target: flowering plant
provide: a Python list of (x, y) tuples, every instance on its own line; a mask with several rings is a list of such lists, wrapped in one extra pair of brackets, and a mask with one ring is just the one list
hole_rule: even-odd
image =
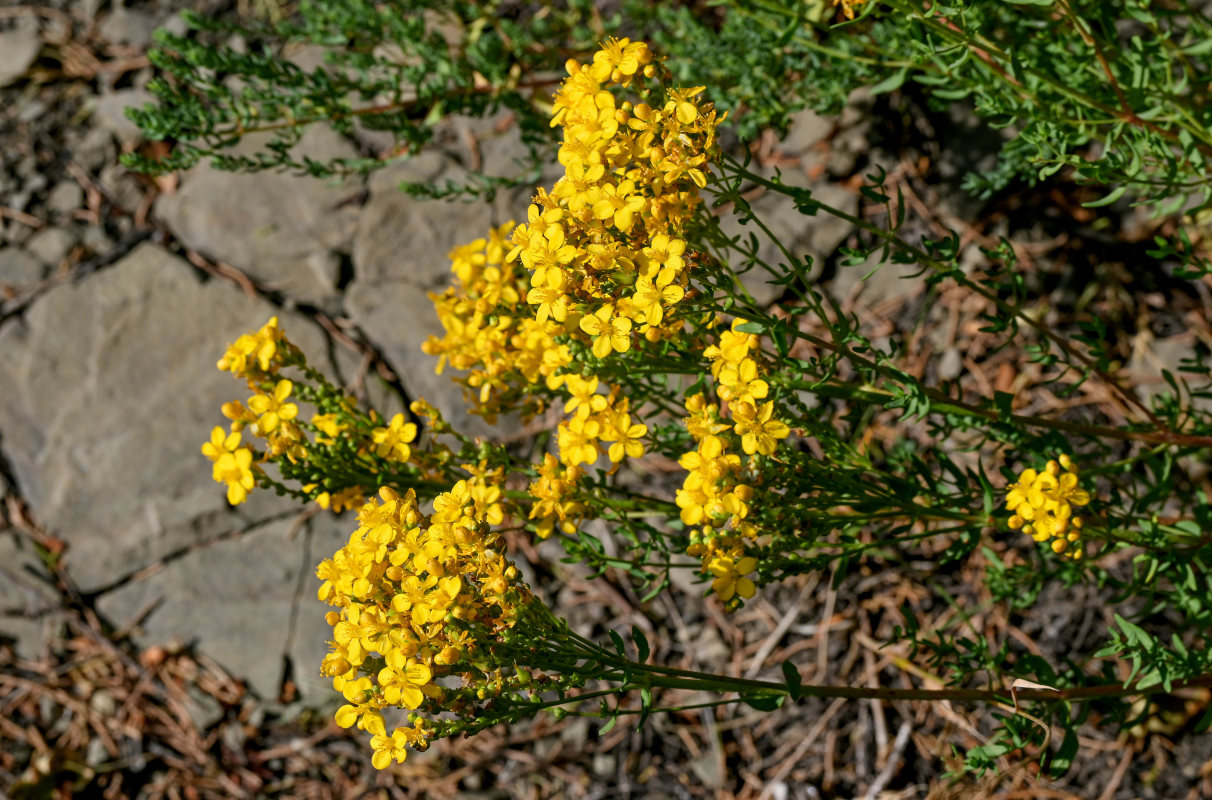
[[(830, 571), (837, 582), (851, 569), (921, 554), (944, 563), (981, 558), (994, 600), (1022, 604), (1047, 578), (1147, 585), (1159, 604), (1188, 603), (1210, 581), (1201, 568), (1183, 586), (1147, 582), (1207, 554), (1203, 501), (1171, 491), (1139, 494), (1124, 477), (1135, 465), (1178, 470), (1179, 459), (1212, 445), (1208, 415), (1187, 406), (1150, 408), (1122, 384), (1099, 351), (1049, 328), (1027, 309), (1010, 250), (989, 250), (986, 274), (961, 270), (951, 238), (914, 244), (900, 234), (889, 211), (885, 227), (830, 206), (722, 151), (715, 132), (722, 119), (700, 87), (681, 88), (645, 43), (609, 40), (588, 62), (571, 61), (551, 109), (564, 176), (538, 191), (521, 224), (508, 223), (451, 252), (452, 285), (431, 297), (445, 333), (425, 343), (439, 370), (455, 370), (471, 412), (491, 423), (518, 417), (534, 435), (527, 452), (461, 433), (423, 399), (389, 420), (358, 405), (311, 366), (274, 321), (231, 345), (218, 366), (247, 380), (253, 397), (223, 406), (231, 429), (216, 428), (203, 448), (234, 504), (259, 485), (337, 510), (357, 509), (358, 525), (347, 544), (317, 569), (334, 634), (322, 669), (346, 699), (336, 721), (371, 733), (376, 767), (403, 760), (407, 748), (586, 700), (640, 692), (642, 714), (659, 709), (653, 689), (695, 687), (766, 710), (805, 696), (1014, 701), (1016, 715), (968, 763), (981, 769), (1013, 746), (1024, 747), (1049, 727), (1017, 705), (1036, 701), (1067, 728), (1074, 700), (1130, 696), (1149, 687), (1208, 684), (1205, 627), (1193, 627), (1170, 648), (1122, 616), (1095, 659), (1128, 658), (1135, 668), (1125, 681), (1092, 669), (1033, 663), (1030, 687), (1022, 690), (1012, 653), (918, 627), (909, 613), (894, 634), (949, 669), (952, 686), (930, 690), (805, 685), (789, 660), (781, 682), (745, 679), (649, 665), (650, 645), (636, 629), (633, 659), (616, 631), (606, 647), (572, 631), (527, 585), (507, 553), (507, 533), (557, 540), (570, 558), (600, 571), (622, 570), (648, 599), (665, 590), (674, 569), (697, 573), (708, 601), (734, 610), (767, 588), (800, 574)], [(770, 235), (747, 198), (754, 188), (788, 196), (805, 215), (830, 214), (860, 231), (851, 257), (912, 264), (987, 304), (992, 334), (1035, 336), (1035, 359), (1056, 370), (1053, 383), (1099, 381), (1135, 421), (1124, 425), (1027, 413), (1005, 392), (966, 400), (910, 371), (808, 280), (808, 264), (777, 240), (782, 262), (766, 262), (755, 240), (724, 234), (719, 217), (728, 210)], [(929, 422), (913, 441), (877, 433), (880, 418)], [(1004, 532), (1016, 530), (1047, 546), (1003, 562)], [(763, 272), (786, 293), (773, 306), (753, 299), (753, 276)], [(1122, 578), (1109, 556), (1129, 548), (1150, 571)], [(387, 727), (383, 709), (407, 708), (412, 727)], [(1067, 735), (1052, 768), (1062, 770), (1078, 740)], [(968, 686), (981, 671), (997, 679), (994, 689)], [(612, 547), (588, 527), (591, 520), (606, 524)], [(1079, 475), (1070, 447), (1094, 466)], [(243, 431), (265, 442), (261, 450), (242, 444)], [(877, 177), (867, 196), (887, 204)], [(598, 713), (616, 717), (626, 709), (605, 703)], [(1002, 478), (988, 475), (985, 463), (1001, 464)], [(298, 402), (315, 409), (304, 421)]]

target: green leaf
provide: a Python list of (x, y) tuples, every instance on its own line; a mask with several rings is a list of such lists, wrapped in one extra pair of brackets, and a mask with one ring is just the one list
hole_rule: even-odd
[(766, 328), (762, 323), (750, 321), (748, 321), (737, 326), (736, 326), (735, 330), (742, 333), (761, 334), (765, 332)]
[(802, 677), (797, 667), (789, 660), (785, 660), (782, 664), (782, 669), (791, 698), (794, 700), (800, 699), (802, 690)]
[(1191, 56), (1200, 56), (1212, 53), (1212, 38), (1206, 38), (1180, 49), (1185, 54)]
[(1059, 750), (1052, 756), (1049, 766), (1049, 774), (1054, 779), (1060, 778), (1070, 767), (1079, 749), (1078, 739), (1075, 728), (1070, 725), (1066, 730)]
[(1209, 706), (1196, 722), (1193, 729), (1194, 733), (1202, 733), (1212, 727), (1212, 706)]
[(894, 91), (900, 88), (905, 81), (908, 71), (906, 67), (903, 67), (871, 87), (870, 91), (872, 95), (877, 95)]
[(612, 629), (608, 632), (617, 653), (620, 657), (625, 659), (626, 657), (625, 645), (621, 636)]
[(777, 695), (755, 694), (753, 695), (744, 695), (741, 699), (747, 705), (758, 710), (769, 712), (780, 708), (786, 699), (786, 695)]
[(649, 643), (644, 634), (638, 626), (632, 626), (632, 635), (636, 645), (638, 653), (637, 659), (640, 664), (646, 662), (651, 651)]
[(1124, 195), (1127, 190), (1127, 185), (1121, 185), (1100, 199), (1082, 204), (1085, 208), (1095, 208), (1110, 205)]

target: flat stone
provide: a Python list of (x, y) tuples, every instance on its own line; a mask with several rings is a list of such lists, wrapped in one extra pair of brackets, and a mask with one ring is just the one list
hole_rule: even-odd
[(47, 205), (52, 212), (60, 216), (66, 216), (73, 211), (82, 207), (85, 199), (84, 192), (80, 185), (75, 181), (68, 180), (57, 183), (48, 196)]
[(459, 373), (448, 369), (440, 376), (435, 373), (437, 359), (422, 352), (421, 345), (431, 336), (441, 336), (444, 332), (425, 289), (404, 280), (377, 282), (357, 280), (346, 292), (346, 307), (352, 320), (378, 345), (389, 364), (397, 373), (411, 401), (422, 397), (436, 407), (455, 428), (469, 435), (490, 435), (499, 431), (467, 412), (461, 386), (452, 380)]
[[(1150, 404), (1161, 394), (1174, 395), (1174, 390), (1165, 380), (1163, 371), (1168, 371), (1177, 379), (1185, 379), (1191, 384), (1198, 383), (1182, 372), (1182, 361), (1193, 356), (1196, 346), (1196, 340), (1190, 332), (1159, 338), (1152, 335), (1139, 336), (1127, 366), (1134, 380), (1136, 394)], [(1204, 397), (1189, 398), (1184, 393), (1183, 402), (1189, 401), (1193, 408), (1205, 411), (1212, 407), (1212, 401)]]
[(133, 634), (140, 647), (180, 642), (208, 655), (237, 677), (243, 678), (260, 697), (274, 699), (280, 690), (285, 652), (302, 562), (302, 540), (285, 538), (292, 524), (287, 519), (260, 527), (235, 538), (217, 542), (169, 563), (163, 570), (142, 580), (133, 581), (99, 598), (98, 610), (116, 624), (123, 624), (136, 614), (152, 609)]
[(74, 159), (85, 169), (94, 172), (106, 164), (114, 161), (116, 157), (116, 151), (111, 134), (102, 127), (89, 128), (87, 133), (75, 143), (68, 143)]
[(428, 151), (379, 171), (372, 176), (369, 185), (370, 195), (359, 219), (352, 254), (358, 281), (404, 281), (427, 290), (439, 290), (448, 284), (450, 273), (449, 251), (456, 246), (486, 235), (493, 222), (492, 210), (484, 203), (445, 202), (413, 198), (399, 189), (400, 182), (459, 180), (460, 170), (440, 152)]
[(21, 78), (35, 61), (41, 48), (42, 42), (37, 22), (30, 18), (18, 18), (18, 24), (12, 29), (0, 33), (0, 87), (8, 86)]
[(58, 606), (58, 596), (49, 582), (49, 577), (29, 539), (11, 531), (2, 531), (0, 535), (0, 639), (13, 639), (15, 652), (20, 658), (30, 660), (38, 658), (44, 649), (49, 636), (58, 625), (54, 616), (45, 612)]
[(853, 266), (839, 266), (830, 288), (831, 295), (843, 302), (855, 296), (860, 307), (871, 307), (893, 299), (900, 298), (906, 300), (920, 296), (925, 290), (925, 280), (920, 266), (912, 264), (879, 263), (879, 252), (872, 254), (864, 263)]
[(97, 99), (92, 113), (94, 121), (102, 128), (108, 131), (123, 145), (131, 145), (141, 140), (144, 136), (138, 126), (126, 116), (126, 109), (131, 108), (141, 109), (145, 104), (153, 101), (154, 97), (147, 90), (135, 88), (127, 88), (103, 94)]
[(823, 115), (811, 109), (804, 109), (792, 115), (788, 129), (779, 146), (779, 150), (790, 155), (800, 156), (806, 154), (818, 143), (828, 138), (837, 123), (837, 118)]
[[(784, 292), (784, 287), (770, 283), (774, 278), (783, 276), (786, 259), (776, 242), (780, 242), (796, 257), (809, 257), (813, 260), (806, 276), (810, 281), (820, 275), (824, 262), (851, 233), (852, 224), (822, 212), (807, 217), (796, 209), (790, 198), (774, 192), (768, 192), (751, 201), (753, 212), (770, 230), (772, 238), (752, 223), (742, 225), (736, 213), (728, 213), (721, 220), (721, 227), (729, 236), (741, 236), (746, 247), (751, 233), (757, 237), (759, 258), (777, 272), (773, 275), (758, 266), (742, 277), (742, 283), (760, 305), (772, 303)], [(858, 195), (834, 184), (816, 183), (810, 185), (814, 198), (854, 215), (858, 205)], [(729, 251), (736, 265), (740, 266), (740, 257)]]
[(937, 370), (939, 379), (946, 381), (953, 380), (959, 377), (963, 370), (962, 357), (957, 348), (951, 347), (944, 351), (938, 363)]
[(26, 250), (46, 266), (51, 269), (57, 268), (66, 257), (76, 242), (76, 236), (71, 232), (62, 228), (53, 227), (43, 229), (34, 234), (25, 244)]
[[(335, 285), (322, 279), (315, 270), (299, 266), (315, 253), (348, 248), (358, 213), (353, 203), (362, 187), (360, 178), (337, 182), (270, 172), (247, 174), (224, 172), (203, 164), (185, 173), (179, 192), (162, 197), (156, 204), (156, 213), (186, 246), (242, 270), (256, 280), (273, 286), (297, 301), (318, 303), (336, 291)], [(322, 160), (357, 156), (353, 146), (329, 129), (314, 127), (305, 134), (296, 152)], [(241, 152), (249, 152), (256, 143), (246, 141)], [(394, 225), (393, 220), (381, 220), (384, 226)]]
[(152, 34), (158, 24), (154, 18), (140, 11), (127, 9), (122, 5), (118, 5), (101, 23), (98, 30), (102, 38), (114, 44), (129, 44), (143, 49), (151, 43)]
[(15, 287), (23, 287), (39, 282), (45, 276), (46, 270), (41, 261), (21, 247), (15, 246), (0, 247), (0, 285)]
[(155, 245), (144, 244), (110, 267), (48, 293), (0, 329), (0, 385), (5, 387), (0, 413), (1, 445), (21, 491), (38, 520), (69, 545), (64, 561), (83, 592), (101, 589), (169, 554), (294, 509), (294, 504), (264, 491), (255, 491), (247, 502), (229, 510), (222, 486), (211, 481), (209, 464), (198, 450), (214, 426), (227, 424), (218, 409), (224, 401), (248, 396), (244, 385), (214, 367), (226, 345), (278, 313), (290, 338), (307, 352), (318, 369), (333, 370), (325, 357), (328, 341), (309, 319), (276, 310), (223, 281), (201, 282), (193, 268)]
[(323, 511), (296, 529), (293, 518), (272, 522), (226, 540), (192, 551), (151, 576), (131, 582), (101, 596), (97, 608), (117, 624), (123, 624), (133, 615), (152, 609), (133, 634), (141, 648), (178, 642), (197, 648), (247, 683), (259, 697), (274, 701), (280, 692), (286, 655), (292, 660), (292, 676), (300, 700), (313, 705), (339, 700), (330, 679), (320, 674), (320, 666), (333, 632), (324, 615), (333, 608), (317, 599), (320, 582), (314, 575), (317, 564), (343, 547), (358, 523), (352, 511), (337, 516)]
[[(104, 165), (100, 170), (97, 180), (105, 196), (112, 199), (115, 204), (130, 213), (139, 208), (144, 199), (145, 190), (136, 177), (121, 164), (115, 161)], [(130, 223), (130, 216), (121, 216), (115, 222), (119, 230)]]

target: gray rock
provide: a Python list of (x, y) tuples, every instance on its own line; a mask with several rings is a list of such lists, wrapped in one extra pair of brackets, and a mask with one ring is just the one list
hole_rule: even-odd
[(90, 767), (94, 768), (106, 762), (110, 759), (108, 749), (102, 740), (98, 738), (92, 738), (89, 741), (86, 751), (85, 763)]
[(150, 607), (151, 611), (133, 635), (140, 647), (177, 642), (196, 647), (236, 676), (244, 679), (259, 696), (272, 699), (278, 696), (282, 677), (283, 661), (301, 563), (299, 539), (288, 541), (289, 520), (264, 525), (236, 538), (220, 541), (168, 564), (163, 570), (142, 580), (134, 581), (100, 597), (97, 608), (119, 626)]
[(413, 198), (398, 189), (402, 181), (421, 182), (449, 178), (457, 181), (459, 171), (440, 153), (428, 151), (379, 171), (369, 181), (370, 196), (358, 221), (353, 250), (353, 260), (358, 280), (371, 282), (403, 280), (423, 289), (440, 289), (448, 284), (450, 265), (447, 254), (454, 247), (485, 235), (494, 220), (491, 209), (486, 204), (433, 201)]
[(102, 22), (98, 29), (101, 37), (114, 44), (127, 44), (143, 48), (150, 44), (153, 32), (156, 27), (155, 19), (140, 11), (127, 9), (122, 5), (118, 5)]
[(830, 290), (834, 297), (843, 302), (853, 296), (857, 297), (859, 306), (868, 308), (896, 298), (913, 298), (925, 291), (925, 280), (917, 264), (896, 264), (889, 262), (879, 265), (879, 252), (872, 254), (864, 263), (853, 266), (839, 266)]
[(220, 703), (211, 695), (192, 685), (187, 687), (186, 701), (185, 705), (196, 730), (201, 731), (207, 731), (224, 717), (224, 711)]
[[(318, 580), (313, 576), (316, 565), (342, 547), (357, 524), (352, 512), (338, 517), (324, 512), (292, 534), (294, 519), (277, 521), (195, 551), (142, 580), (133, 581), (100, 597), (99, 610), (120, 623), (141, 609), (153, 608), (134, 636), (143, 647), (177, 641), (197, 647), (237, 677), (244, 678), (259, 696), (272, 701), (278, 696), (283, 678), (284, 655), (290, 657), (300, 699), (313, 705), (337, 700), (331, 681), (318, 671), (332, 633), (324, 615), (332, 608), (317, 599)], [(208, 728), (221, 718), (223, 711), (203, 694), (190, 694), (195, 704), (189, 709), (201, 728)]]
[(31, 122), (37, 119), (46, 113), (47, 107), (45, 103), (35, 97), (26, 102), (17, 115), (18, 121), (25, 123)]
[(56, 268), (65, 260), (76, 241), (75, 235), (67, 229), (55, 227), (42, 229), (33, 235), (25, 244), (26, 249), (43, 264), (52, 270)]
[[(807, 217), (796, 209), (791, 200), (782, 194), (768, 192), (751, 201), (753, 212), (769, 228), (773, 238), (766, 235), (754, 224), (742, 225), (737, 214), (726, 214), (721, 220), (721, 226), (728, 235), (741, 237), (746, 246), (751, 233), (757, 237), (759, 258), (776, 271), (774, 275), (758, 266), (742, 277), (742, 283), (760, 305), (770, 304), (781, 295), (785, 289), (769, 282), (785, 274), (786, 259), (776, 243), (781, 242), (795, 257), (811, 257), (812, 263), (807, 276), (810, 280), (820, 275), (824, 261), (852, 232), (852, 224), (822, 212)], [(858, 207), (858, 196), (840, 186), (826, 183), (811, 184), (813, 197), (853, 215)], [(741, 262), (734, 252), (729, 252), (734, 264), (739, 266)]]
[[(158, 247), (146, 243), (107, 269), (48, 293), (0, 330), (0, 385), (5, 387), (0, 416), (3, 447), (22, 492), (39, 521), (69, 544), (64, 561), (83, 591), (96, 591), (173, 553), (296, 508), (292, 503), (260, 490), (230, 511), (221, 486), (211, 481), (208, 463), (198, 450), (213, 426), (227, 424), (218, 409), (224, 401), (248, 396), (244, 386), (213, 366), (226, 345), (243, 333), (260, 327), (276, 310), (221, 281), (201, 283), (193, 268)], [(284, 329), (321, 370), (333, 369), (324, 357), (327, 342), (314, 324), (296, 315), (280, 313)], [(112, 611), (138, 612), (120, 603)]]
[(80, 185), (74, 181), (66, 180), (57, 184), (52, 190), (47, 200), (47, 206), (55, 215), (66, 216), (75, 210), (83, 206), (85, 197), (84, 192)]
[(16, 654), (23, 659), (34, 659), (40, 656), (45, 647), (48, 638), (59, 625), (53, 615), (45, 612), (58, 607), (58, 597), (51, 584), (49, 576), (34, 550), (30, 540), (12, 531), (0, 532), (0, 638), (13, 639)]
[(106, 164), (114, 161), (116, 157), (116, 151), (111, 134), (103, 128), (91, 128), (78, 142), (71, 145), (72, 156), (83, 168), (94, 173)]
[(346, 305), (351, 318), (380, 348), (387, 361), (397, 373), (411, 400), (423, 398), (435, 406), (455, 428), (469, 435), (489, 435), (497, 431), (482, 420), (468, 413), (461, 386), (453, 382), (453, 377), (458, 374), (448, 368), (441, 376), (435, 374), (436, 359), (422, 352), (421, 345), (431, 336), (441, 336), (444, 332), (425, 290), (412, 283), (400, 280), (375, 283), (359, 280), (350, 286), (346, 294)]
[(126, 116), (126, 108), (142, 108), (145, 104), (155, 99), (150, 93), (143, 89), (129, 88), (103, 94), (97, 99), (93, 111), (93, 118), (100, 127), (108, 131), (123, 145), (130, 145), (142, 139), (142, 133), (136, 124)]
[[(1201, 381), (1183, 373), (1181, 368), (1183, 360), (1191, 357), (1195, 353), (1196, 341), (1190, 333), (1160, 338), (1149, 335), (1139, 337), (1128, 364), (1128, 371), (1133, 375), (1136, 394), (1150, 404), (1161, 394), (1174, 394), (1174, 390), (1164, 379), (1163, 370), (1170, 372), (1176, 379), (1185, 380), (1192, 386), (1199, 386)], [(1203, 397), (1189, 397), (1184, 391), (1182, 401), (1201, 411), (1206, 411), (1212, 407), (1212, 401)]]
[[(207, 256), (231, 264), (261, 282), (274, 286), (295, 300), (317, 303), (335, 291), (334, 285), (321, 279), (305, 262), (312, 254), (347, 248), (358, 215), (351, 203), (361, 190), (361, 181), (352, 179), (341, 183), (268, 172), (247, 175), (220, 171), (201, 164), (186, 174), (179, 192), (160, 198), (155, 210), (183, 243)], [(320, 159), (357, 155), (351, 145), (330, 130), (312, 127), (299, 146), (299, 152)], [(383, 220), (385, 226), (395, 222)]]
[(83, 231), (82, 243), (93, 255), (97, 255), (108, 252), (116, 243), (102, 230), (94, 226), (89, 226)]
[(184, 36), (189, 30), (188, 25), (180, 13), (176, 13), (163, 23), (162, 28), (170, 33), (180, 36)]
[[(145, 191), (133, 174), (118, 162), (112, 162), (102, 167), (97, 178), (99, 184), (104, 194), (114, 202), (114, 204), (130, 213), (139, 208), (144, 199)], [(121, 216), (116, 221), (116, 227), (123, 233), (127, 232), (121, 229), (132, 222), (130, 216)]]
[(0, 247), (0, 285), (15, 287), (23, 287), (39, 282), (45, 275), (46, 271), (41, 261), (33, 256), (21, 247), (13, 246)]
[(860, 87), (851, 92), (839, 118), (840, 125), (845, 128), (851, 128), (863, 124), (870, 124), (875, 98), (867, 87)]
[(962, 373), (963, 367), (962, 357), (957, 348), (953, 347), (946, 349), (939, 361), (937, 369), (939, 379), (946, 381), (955, 379)]
[(18, 17), (18, 22), (15, 28), (0, 33), (0, 87), (8, 86), (23, 76), (36, 59), (41, 48), (42, 42), (37, 22), (29, 17)]
[(803, 109), (792, 116), (790, 126), (779, 147), (784, 153), (797, 156), (806, 154), (813, 146), (827, 138), (832, 131), (837, 121), (835, 118), (824, 116), (810, 109)]

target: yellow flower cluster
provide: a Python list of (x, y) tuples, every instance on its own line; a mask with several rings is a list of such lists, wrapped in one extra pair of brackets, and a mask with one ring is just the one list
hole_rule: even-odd
[[(251, 448), (241, 446), (242, 430), (249, 426), (255, 435), (266, 439), (274, 453), (288, 452), (302, 437), (294, 420), (298, 410), (296, 405), (286, 402), (292, 390), (292, 383), (286, 379), (271, 383), (279, 370), (287, 361), (297, 355), (297, 350), (286, 340), (275, 315), (255, 333), (242, 335), (230, 345), (217, 363), (217, 367), (247, 380), (250, 389), (255, 392), (247, 408), (238, 400), (223, 405), (223, 414), (232, 420), (230, 434), (216, 426), (212, 431), (210, 441), (202, 445), (202, 453), (213, 462), (213, 479), (227, 485), (227, 500), (234, 505), (244, 502), (256, 484), (254, 454)], [(267, 385), (274, 386), (269, 392), (263, 389)]]
[(756, 567), (756, 560), (745, 556), (745, 542), (756, 537), (755, 527), (745, 521), (750, 511), (749, 501), (753, 495), (752, 487), (742, 482), (742, 461), (738, 454), (729, 452), (725, 434), (731, 427), (722, 418), (719, 406), (707, 402), (703, 394), (696, 394), (687, 401), (686, 427), (697, 442), (697, 449), (681, 456), (679, 463), (688, 473), (676, 496), (682, 522), (690, 528), (691, 543), (687, 551), (689, 555), (702, 558), (702, 570), (716, 577), (711, 586), (721, 600), (728, 602), (737, 594), (744, 599), (752, 598), (756, 590), (752, 581), (744, 576)]
[[(707, 183), (705, 169), (714, 153), (717, 116), (710, 104), (695, 104), (701, 88), (667, 91), (660, 106), (618, 101), (610, 89), (623, 89), (658, 72), (646, 44), (623, 39), (609, 41), (589, 64), (568, 61), (569, 76), (554, 99), (552, 125), (564, 129), (559, 161), (566, 172), (549, 191), (540, 189), (523, 225), (505, 224), (489, 236), (450, 252), (456, 284), (441, 295), (431, 295), (447, 334), (426, 343), (424, 351), (439, 356), (439, 373), (446, 363), (471, 372), (464, 385), (478, 393), (479, 412), (489, 417), (499, 411), (498, 400), (509, 392), (506, 376), (519, 376), (532, 385), (545, 377), (551, 390), (559, 387), (555, 374), (573, 362), (573, 350), (555, 339), (565, 336), (587, 345), (598, 359), (630, 350), (633, 332), (653, 341), (680, 329), (682, 324), (666, 324), (668, 311), (683, 299), (689, 270), (682, 230), (701, 202), (698, 190)], [(532, 314), (517, 314), (519, 297), (532, 306)], [(504, 236), (509, 235), (514, 247), (502, 261)], [(520, 261), (530, 275), (519, 275), (515, 265)]]
[(564, 407), (565, 413), (571, 415), (558, 426), (558, 446), (562, 463), (573, 469), (582, 464), (592, 465), (603, 452), (602, 442), (612, 443), (605, 450), (612, 463), (617, 465), (626, 457), (638, 458), (644, 452), (641, 440), (647, 433), (647, 425), (631, 422), (629, 399), (621, 396), (619, 387), (611, 387), (606, 395), (599, 393), (600, 379), (570, 375), (562, 376), (565, 389), (570, 396)]
[(541, 538), (548, 539), (557, 526), (564, 532), (571, 534), (584, 516), (585, 506), (575, 499), (576, 483), (584, 475), (580, 467), (562, 467), (554, 455), (546, 453), (542, 464), (538, 468), (538, 478), (528, 487), (528, 493), (534, 499), (528, 518), (537, 521), (536, 533)]
[(1023, 471), (1016, 482), (1007, 488), (1006, 507), (1013, 513), (1007, 522), (1011, 529), (1022, 530), (1038, 542), (1049, 542), (1053, 552), (1076, 559), (1081, 558), (1083, 551), (1081, 540), (1082, 518), (1073, 514), (1073, 506), (1086, 506), (1091, 500), (1090, 493), (1079, 487), (1077, 468), (1068, 455), (1062, 455), (1056, 460), (1050, 460), (1041, 473), (1031, 468)]
[(441, 712), (444, 692), (437, 679), (481, 658), (479, 642), (511, 627), (531, 597), (513, 565), (504, 557), (498, 536), (490, 531), (491, 520), (500, 520), (498, 472), (479, 469), (474, 480), (460, 482), (434, 499), (432, 516), (425, 518), (412, 491), (401, 495), (386, 487), (358, 510), (359, 526), (343, 549), (319, 565), (316, 575), (322, 580), (318, 598), (337, 608), (326, 616), (334, 634), (322, 668), (348, 702), (335, 713), (341, 727), (357, 726), (371, 734), (376, 768), (404, 760), (407, 748), (424, 749), (433, 733), (421, 716), (413, 715), (414, 728), (396, 727), (389, 735), (382, 712), (386, 707), (421, 708)]
[[(445, 332), (443, 338), (431, 337), (422, 347), (423, 351), (439, 358), (436, 370), (441, 375), (447, 363), (470, 374), (458, 379), (465, 387), (468, 400), (473, 412), (483, 416), (491, 423), (517, 396), (516, 384), (534, 384), (572, 361), (567, 347), (559, 348), (553, 340), (568, 327), (550, 320), (540, 320), (518, 306), (529, 281), (519, 264), (505, 259), (507, 239), (515, 224), (509, 221), (482, 238), (450, 251), (454, 284), (441, 294), (429, 293)], [(531, 414), (542, 410), (537, 406), (529, 409)]]
[(202, 452), (214, 463), (212, 475), (215, 481), (226, 484), (228, 502), (235, 506), (246, 500), (250, 491), (255, 487), (255, 479), (253, 471), (253, 454), (250, 448), (241, 447), (241, 434), (237, 432), (228, 433), (221, 427), (216, 426), (212, 431), (211, 440), (201, 446)]
[(217, 364), (218, 369), (231, 372), (238, 377), (247, 378), (251, 382), (277, 372), (289, 356), (294, 355), (295, 349), (286, 339), (283, 332), (278, 326), (278, 319), (275, 315), (256, 333), (243, 335), (230, 345)]
[[(642, 85), (660, 72), (646, 44), (623, 39), (608, 41), (589, 64), (568, 61), (569, 77), (554, 98), (552, 124), (564, 131), (558, 159), (565, 173), (548, 192), (540, 188), (523, 224), (508, 223), (450, 254), (455, 283), (441, 295), (430, 294), (446, 333), (425, 343), (424, 351), (439, 358), (438, 373), (448, 364), (469, 373), (461, 379), (478, 412), (491, 422), (505, 409), (520, 408), (529, 416), (544, 410), (543, 393), (561, 392), (567, 417), (559, 425), (557, 440), (562, 473), (545, 464), (532, 488), (538, 502), (530, 516), (540, 520), (540, 535), (549, 535), (557, 524), (564, 530), (579, 517), (573, 490), (583, 467), (606, 455), (613, 464), (643, 455), (648, 426), (634, 418), (629, 398), (589, 373), (569, 374), (578, 349), (587, 349), (599, 360), (631, 350), (633, 333), (653, 342), (677, 333), (684, 325), (669, 313), (685, 298), (691, 262), (681, 233), (701, 202), (699, 192), (715, 149), (716, 114), (711, 105), (694, 101), (702, 88), (665, 90), (656, 106), (619, 100), (612, 91), (638, 87), (646, 97), (659, 91)], [(756, 410), (749, 423), (755, 444), (769, 419)], [(531, 308), (520, 313), (519, 301), (524, 298)], [(507, 235), (513, 250), (504, 252)]]
[[(281, 377), (282, 368), (297, 367), (314, 378), (314, 371), (308, 371), (303, 353), (287, 339), (275, 316), (255, 333), (243, 335), (229, 347), (218, 363), (218, 367), (246, 380), (253, 394), (246, 403), (236, 399), (222, 405), (222, 412), (230, 421), (230, 434), (220, 427), (213, 428), (210, 440), (202, 446), (202, 451), (214, 464), (213, 479), (228, 486), (228, 501), (235, 505), (246, 500), (266, 462), (304, 466), (319, 456), (318, 450), (332, 446), (342, 439), (354, 441), (356, 454), (367, 461), (362, 465), (372, 472), (377, 468), (370, 455), (389, 462), (409, 462), (412, 455), (410, 444), (417, 438), (417, 426), (400, 413), (384, 426), (373, 411), (366, 417), (357, 412), (354, 398), (341, 396), (334, 387), (316, 388)], [(361, 487), (348, 485), (329, 493), (314, 482), (300, 487), (323, 507), (339, 511), (357, 507), (364, 501)], [(326, 396), (328, 412), (313, 414), (309, 426), (299, 422), (299, 407), (292, 397), (300, 386), (311, 403)], [(267, 443), (263, 454), (240, 444), (245, 430)], [(314, 431), (314, 442), (309, 440), (307, 430)]]
[(739, 454), (728, 452), (729, 444), (739, 438), (741, 449), (747, 456), (771, 456), (791, 429), (773, 416), (773, 401), (761, 402), (769, 393), (769, 386), (760, 376), (760, 368), (752, 353), (758, 346), (758, 336), (737, 330), (745, 321), (738, 319), (720, 335), (719, 342), (705, 349), (722, 404), (710, 404), (701, 393), (690, 398), (686, 405), (689, 416), (684, 420), (688, 431), (698, 444), (695, 450), (682, 456), (679, 462), (688, 472), (676, 499), (683, 523), (692, 527), (690, 553), (703, 559), (703, 571), (715, 577), (712, 588), (725, 603), (737, 595), (746, 600), (754, 595), (756, 587), (746, 575), (757, 567), (756, 559), (745, 555), (745, 542), (757, 538), (753, 524), (746, 522), (754, 489), (743, 481), (744, 466)]
[(711, 105), (693, 101), (703, 88), (667, 90), (659, 107), (617, 100), (611, 89), (630, 87), (635, 81), (654, 77), (658, 71), (646, 44), (622, 39), (608, 42), (590, 64), (567, 63), (568, 77), (555, 97), (552, 124), (564, 130), (558, 158), (565, 172), (548, 193), (540, 190), (528, 212), (527, 222), (513, 230), (510, 259), (519, 258), (531, 274), (526, 299), (535, 309), (536, 319), (562, 322), (588, 344), (598, 360), (629, 351), (633, 332), (653, 341), (681, 328), (680, 323), (663, 327), (669, 310), (684, 298), (689, 268), (682, 231), (700, 203), (699, 189), (707, 184), (705, 170), (714, 153), (717, 116)]

